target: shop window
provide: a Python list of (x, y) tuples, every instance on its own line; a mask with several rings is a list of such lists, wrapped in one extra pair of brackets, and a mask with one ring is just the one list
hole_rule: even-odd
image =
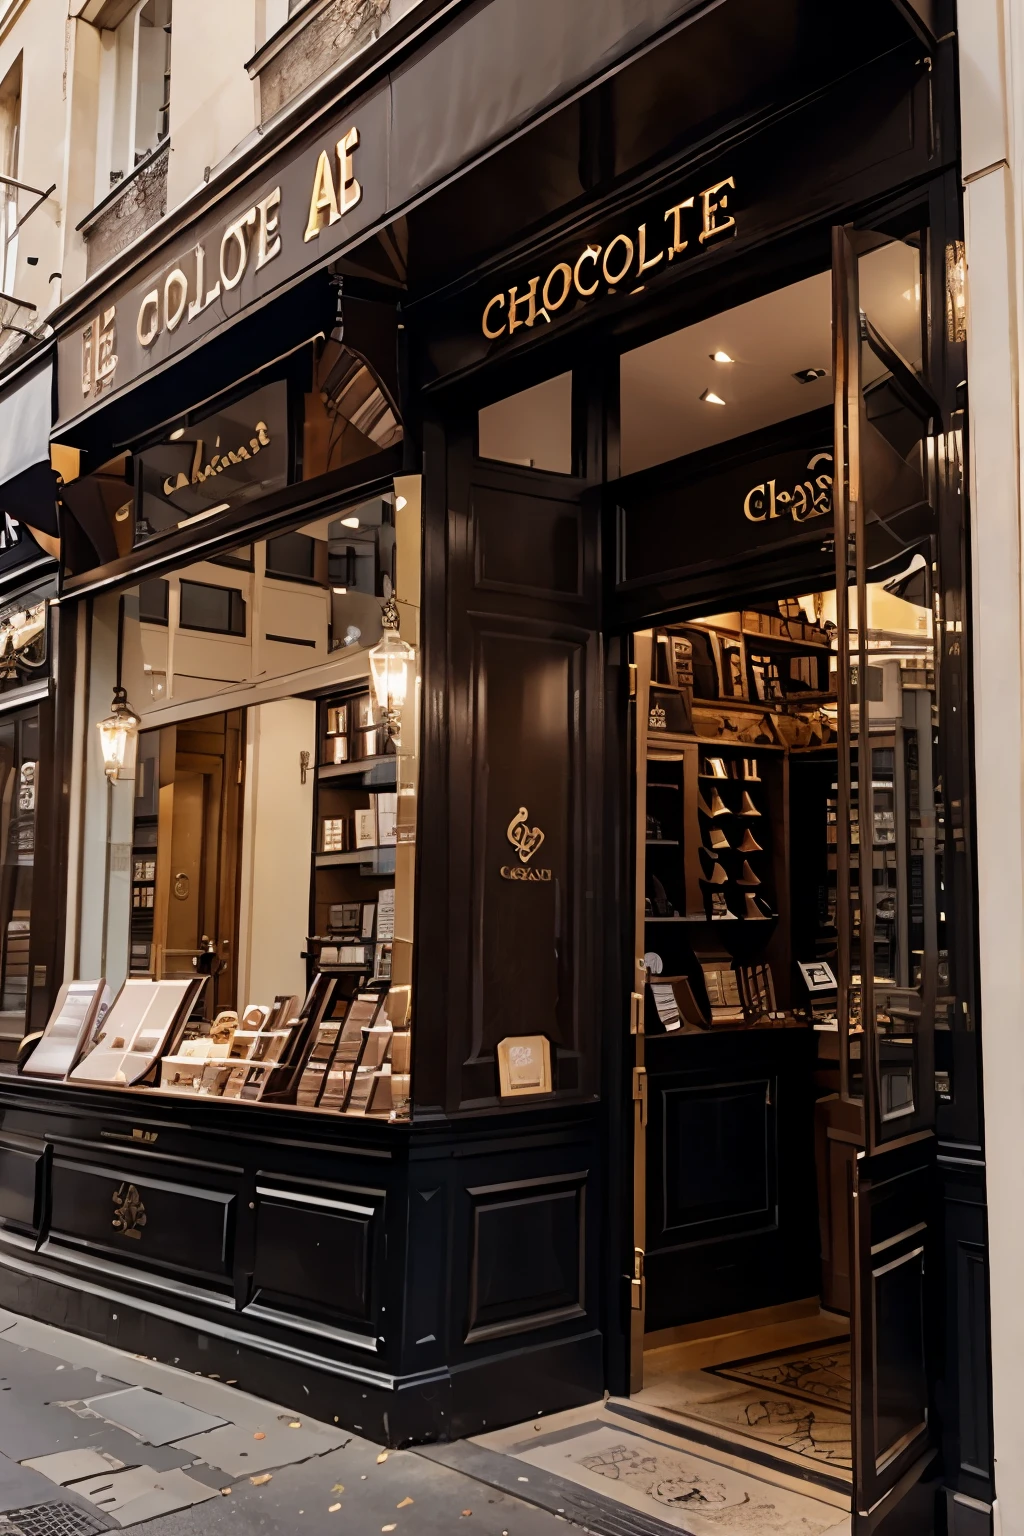
[[(832, 404), (831, 273), (823, 271), (624, 353), (620, 363), (621, 474), (625, 476)], [(922, 354), (921, 251), (913, 241), (888, 241), (860, 259), (862, 307), (913, 368), (920, 370)], [(872, 353), (864, 355), (865, 384), (880, 376), (884, 367)]]
[(626, 475), (717, 444), (831, 403), (831, 274), (823, 272), (660, 338), (622, 355), (620, 370), (621, 474)]
[(567, 372), (480, 409), (478, 416), (478, 451), (480, 457), (548, 472), (571, 474), (573, 469), (572, 442), (572, 374)]
[[(19, 171), (21, 119), (22, 59), (20, 54), (0, 85), (0, 172), (6, 177), (17, 179)], [(18, 209), (17, 188), (0, 184), (0, 275), (3, 292), (10, 293), (16, 292), (18, 238)]]
[(162, 625), (167, 625), (169, 608), (169, 582), (164, 579), (156, 579), (139, 583), (139, 616), (140, 622)]
[(182, 579), (179, 591), (179, 623), (183, 628), (244, 637), (246, 630), (245, 601), (239, 589)]
[[(171, 0), (144, 0), (130, 9), (112, 30), (104, 32), (105, 47), (104, 64), (108, 89), (101, 94), (109, 117), (100, 126), (110, 135), (109, 186), (114, 187), (167, 138), (169, 131), (171, 48)], [(97, 187), (99, 199), (110, 188)]]
[[(166, 629), (151, 621), (165, 605), (164, 581), (144, 583), (123, 607), (123, 629), (117, 646), (118, 598), (99, 602), (90, 662), (91, 685), (104, 693), (115, 669), (141, 722), (133, 783), (109, 787), (97, 762), (92, 783), (116, 833), (119, 863), (83, 867), (83, 889), (104, 890), (104, 914), (82, 938), (83, 954), (94, 941), (115, 998), (109, 1020), (81, 1061), (68, 1046), (76, 1080), (248, 1102), (284, 1103), (309, 1111), (378, 1115), (385, 1121), (408, 1118), (419, 695), (419, 482), (410, 477), (385, 496), (227, 553), (248, 566), (230, 587), (211, 580), (212, 562), (196, 562), (171, 575)], [(125, 1058), (125, 1020), (141, 997), (163, 1020)], [(382, 649), (382, 609), (393, 596), (399, 624)], [(337, 578), (340, 570), (356, 579), (351, 588)]]
[(317, 550), (315, 540), (301, 533), (292, 532), (266, 540), (266, 575), (286, 579), (309, 581), (314, 580)]
[(19, 1040), (25, 1031), (29, 989), (29, 951), (30, 947), (39, 759), (39, 723), (37, 711), (0, 723), (0, 797), (4, 806), (3, 833), (0, 849), (0, 1040)]

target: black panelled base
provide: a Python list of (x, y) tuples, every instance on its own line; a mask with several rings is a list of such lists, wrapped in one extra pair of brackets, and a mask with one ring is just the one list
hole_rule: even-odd
[(164, 1097), (68, 1090), (18, 1082), (0, 1093), (0, 1306), (136, 1353), (237, 1383), (240, 1388), (391, 1445), (455, 1438), (601, 1398), (605, 1382), (597, 1263), (601, 1203), (596, 1111), (589, 1107), (489, 1117), (461, 1125), (398, 1126), (332, 1121), (287, 1110), (198, 1105)]

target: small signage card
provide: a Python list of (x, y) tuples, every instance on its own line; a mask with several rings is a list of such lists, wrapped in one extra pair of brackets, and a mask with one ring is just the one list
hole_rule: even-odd
[(545, 1036), (537, 1035), (522, 1037), (507, 1037), (497, 1045), (501, 1098), (545, 1094), (552, 1092), (550, 1043)]

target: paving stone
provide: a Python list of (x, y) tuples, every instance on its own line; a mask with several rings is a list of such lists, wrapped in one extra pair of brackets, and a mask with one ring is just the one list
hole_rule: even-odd
[(125, 1463), (103, 1450), (92, 1446), (80, 1449), (61, 1452), (25, 1461), (23, 1465), (41, 1473), (55, 1483), (62, 1485), (124, 1469)]
[(76, 1449), (87, 1443), (90, 1438), (81, 1421), (61, 1407), (22, 1400), (20, 1394), (14, 1393), (0, 1399), (0, 1446), (7, 1457), (18, 1463), (60, 1451)]
[(115, 1457), (127, 1468), (144, 1462), (158, 1470), (190, 1466), (195, 1457), (172, 1446), (153, 1446), (132, 1435), (128, 1431), (106, 1421), (81, 1402), (60, 1405), (76, 1424), (76, 1447), (101, 1450)]
[(250, 1423), (254, 1429), (265, 1427), (264, 1420), (280, 1414), (290, 1417), (302, 1417), (302, 1407), (292, 1408), (255, 1397), (219, 1380), (153, 1361), (80, 1336), (64, 1332), (49, 1325), (22, 1318), (8, 1334), (0, 1334), (0, 1351), (8, 1343), (62, 1359), (75, 1366), (100, 1371), (108, 1381), (112, 1371), (120, 1384), (144, 1386), (229, 1422)]
[(164, 1445), (212, 1430), (225, 1422), (222, 1417), (209, 1414), (157, 1392), (139, 1387), (131, 1387), (124, 1390), (85, 1399), (85, 1406), (100, 1414), (104, 1419), (125, 1429), (153, 1445)]
[(150, 1467), (143, 1466), (102, 1476), (89, 1478), (74, 1485), (74, 1490), (118, 1521), (121, 1526), (128, 1526), (171, 1513), (220, 1496), (216, 1491), (189, 1477), (180, 1468), (161, 1473)]
[(234, 1477), (290, 1465), (324, 1454), (343, 1445), (349, 1437), (344, 1432), (331, 1429), (327, 1426), (303, 1424), (300, 1429), (290, 1429), (287, 1423), (268, 1423), (263, 1439), (257, 1440), (249, 1427), (231, 1424), (175, 1442), (179, 1448), (193, 1453), (196, 1457)]

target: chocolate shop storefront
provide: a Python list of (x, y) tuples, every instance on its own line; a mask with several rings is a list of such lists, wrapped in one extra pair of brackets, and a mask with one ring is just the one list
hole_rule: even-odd
[(956, 162), (955, 43), (942, 17), (884, 0), (824, 20), (806, 3), (649, 6), (627, 23), (609, 0), (578, 26), (526, 32), (497, 1), (435, 14), (375, 52), (349, 92), (139, 257), (98, 280), (60, 316), (57, 443), (81, 456), (62, 488), (61, 654), (76, 673), (58, 815), (66, 851), (65, 974), (46, 1028), (0, 1085), (0, 1303), (292, 1402), (391, 1444), (463, 1442), (437, 1452), (516, 1492), (520, 1454), (585, 1488), (591, 1529), (617, 1529), (599, 1490), (633, 1475), (641, 1442), (708, 1458), (725, 1493), (754, 1476), (811, 1529), (989, 1531), (993, 1498), (971, 831), (963, 250)]

